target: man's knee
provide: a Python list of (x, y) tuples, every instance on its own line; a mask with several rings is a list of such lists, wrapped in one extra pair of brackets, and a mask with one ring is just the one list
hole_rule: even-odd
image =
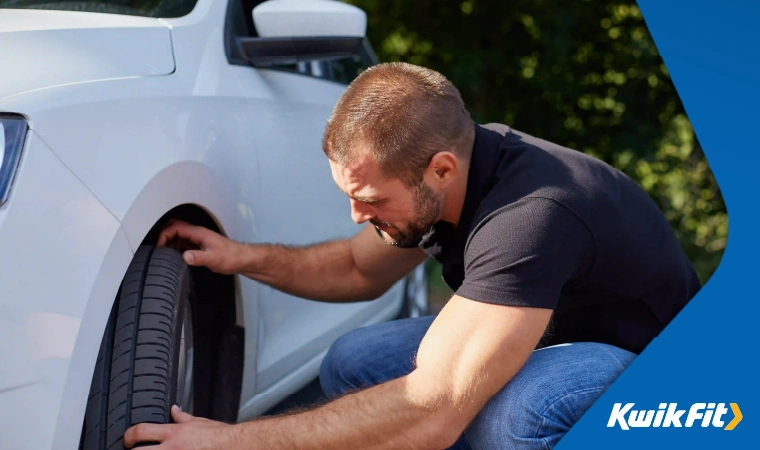
[(321, 382), (325, 394), (331, 399), (350, 391), (370, 387), (405, 375), (413, 370), (414, 356), (425, 333), (434, 319), (433, 317), (397, 320), (360, 328), (350, 332), (337, 340), (331, 347), (322, 364), (320, 372)]
[(593, 343), (580, 343), (560, 347), (543, 349), (535, 352), (514, 378), (488, 402), (468, 428), (465, 435), (473, 449), (508, 449), (512, 448), (541, 449), (552, 448), (567, 432), (614, 381), (636, 355), (617, 348)]
[(327, 397), (331, 399), (338, 397), (351, 390), (358, 388), (357, 372), (361, 369), (362, 363), (357, 360), (357, 355), (361, 353), (357, 347), (361, 338), (359, 329), (348, 333), (342, 336), (335, 341), (328, 351), (320, 367), (320, 383), (323, 391)]
[(595, 389), (560, 393), (553, 397), (549, 396), (547, 392), (540, 393), (538, 389), (534, 390), (507, 389), (503, 390), (499, 399), (487, 403), (467, 429), (465, 435), (473, 450), (522, 449), (533, 450), (553, 448), (581, 416), (605, 391), (607, 387)]

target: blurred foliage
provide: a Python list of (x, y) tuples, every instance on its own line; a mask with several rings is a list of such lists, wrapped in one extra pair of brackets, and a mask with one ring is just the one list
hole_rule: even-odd
[(368, 12), (368, 34), (381, 61), (404, 61), (428, 67), (443, 73), (459, 88), (474, 119), (480, 123), (502, 122), (528, 133), (589, 154), (610, 163), (638, 181), (664, 211), (704, 284), (721, 260), (728, 229), (728, 219), (722, 197), (666, 69), (637, 6), (631, 2), (535, 0), (469, 0), (459, 1), (349, 0)]

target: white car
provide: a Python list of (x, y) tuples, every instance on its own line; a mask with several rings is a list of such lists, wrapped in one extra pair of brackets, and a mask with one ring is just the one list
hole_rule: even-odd
[(339, 336), (356, 327), (392, 319), (405, 312), (415, 316), (426, 309), (425, 277), (421, 267), (377, 300), (352, 304), (327, 304), (295, 298), (244, 277), (221, 276), (204, 269), (187, 269), (176, 250), (155, 247), (158, 230), (174, 218), (210, 227), (235, 240), (298, 245), (351, 236), (359, 229), (350, 219), (349, 202), (333, 183), (320, 143), (327, 118), (347, 83), (375, 59), (365, 36), (366, 15), (355, 7), (327, 0), (207, 0), (0, 0), (0, 441), (0, 449), (121, 449), (124, 429), (138, 421), (168, 422), (168, 409), (174, 401), (198, 415), (227, 421), (246, 420), (262, 413), (315, 378), (328, 347)]

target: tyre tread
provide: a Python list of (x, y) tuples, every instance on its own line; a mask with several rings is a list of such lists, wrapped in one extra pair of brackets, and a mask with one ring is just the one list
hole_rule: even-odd
[(182, 306), (180, 301), (190, 292), (190, 272), (178, 252), (168, 248), (141, 246), (136, 253), (126, 273), (101, 345), (91, 387), (83, 431), (81, 450), (124, 450), (123, 433), (132, 425), (143, 422), (166, 423), (170, 421), (170, 404), (174, 399), (171, 391), (175, 353), (173, 341), (178, 336)]

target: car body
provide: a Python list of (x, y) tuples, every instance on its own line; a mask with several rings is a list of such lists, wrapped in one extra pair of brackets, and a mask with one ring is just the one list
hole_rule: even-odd
[[(231, 63), (225, 45), (230, 12), (226, 0), (199, 0), (188, 14), (172, 19), (86, 12), (0, 9), (0, 116), (24, 119), (29, 126), (8, 199), (0, 208), (0, 447), (4, 449), (74, 449), (78, 446), (90, 383), (106, 321), (134, 252), (175, 211), (191, 211), (212, 221), (223, 234), (235, 240), (254, 243), (271, 242), (298, 245), (351, 236), (360, 228), (351, 221), (346, 197), (334, 184), (320, 144), (326, 120), (346, 85), (306, 74)], [(331, 342), (350, 329), (395, 318), (402, 306), (404, 287), (400, 282), (377, 300), (352, 304), (326, 304), (296, 298), (241, 276), (234, 278), (235, 323), (245, 330), (243, 374), (238, 420), (255, 417), (313, 379)]]

